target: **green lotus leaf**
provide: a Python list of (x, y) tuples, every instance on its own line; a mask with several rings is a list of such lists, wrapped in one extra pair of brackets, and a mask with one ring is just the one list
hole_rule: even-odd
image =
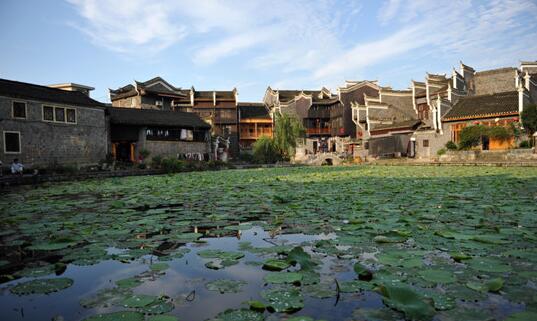
[(292, 264), (296, 264), (296, 263), (300, 264), (300, 268), (305, 271), (314, 269), (315, 268), (317, 264), (313, 262), (310, 255), (304, 251), (302, 247), (295, 247), (288, 253), (287, 260)]
[(340, 292), (346, 293), (359, 292), (373, 289), (373, 284), (369, 282), (354, 280), (352, 281), (345, 281), (339, 282)]
[(214, 291), (222, 293), (236, 293), (241, 292), (242, 289), (241, 289), (243, 285), (248, 284), (244, 281), (230, 280), (222, 279), (217, 280), (211, 281), (205, 284), (206, 288), (211, 291)]
[(261, 292), (261, 296), (268, 302), (268, 307), (272, 310), (276, 312), (288, 312), (286, 313), (297, 311), (304, 307), (304, 301), (302, 296), (299, 290), (293, 288), (289, 289), (274, 289), (268, 290)]
[(323, 298), (335, 297), (336, 295), (337, 294), (333, 284), (329, 284), (321, 283), (320, 284), (308, 285), (303, 287), (304, 293), (309, 296), (311, 297), (318, 298), (322, 299)]
[(507, 317), (508, 318), (504, 320), (506, 321), (532, 321), (537, 320), (537, 312), (533, 311), (523, 311), (525, 312), (521, 312), (515, 313)]
[(84, 321), (144, 321), (145, 318), (144, 315), (138, 312), (130, 311), (120, 311), (118, 312), (108, 313), (102, 314), (98, 314), (84, 319)]
[(18, 295), (41, 294), (47, 294), (65, 289), (73, 285), (73, 280), (68, 278), (50, 278), (48, 279), (38, 279), (20, 283), (9, 289), (14, 294)]
[(468, 266), (475, 270), (486, 272), (497, 273), (508, 272), (512, 270), (508, 264), (498, 260), (497, 259), (481, 257), (476, 257), (465, 262), (469, 265)]
[(128, 278), (115, 281), (115, 283), (118, 287), (123, 288), (132, 288), (142, 284), (142, 281), (140, 279), (133, 277), (129, 278)]
[(147, 318), (147, 321), (179, 321), (179, 319), (177, 317), (169, 315), (155, 315), (153, 316), (149, 316), (151, 317)]
[(152, 271), (154, 271), (158, 272), (163, 271), (169, 268), (169, 265), (166, 263), (161, 262), (159, 263), (154, 263), (149, 266)]
[(420, 295), (410, 288), (405, 286), (385, 285), (380, 286), (380, 291), (383, 296), (383, 302), (388, 306), (404, 313), (407, 319), (414, 320), (431, 320), (435, 313), (433, 306), (430, 303), (426, 302), (424, 297)]
[(138, 295), (133, 295), (124, 299), (121, 303), (122, 305), (126, 307), (137, 308), (141, 308), (149, 305), (155, 302), (158, 298), (155, 296), (140, 294)]
[(255, 311), (244, 309), (229, 309), (217, 315), (212, 321), (263, 321), (264, 319), (263, 314)]
[(427, 270), (424, 270), (417, 273), (425, 280), (434, 283), (444, 283), (442, 284), (452, 283), (456, 281), (455, 277), (454, 277), (453, 273), (452, 273), (448, 271), (435, 269), (431, 269)]
[(276, 259), (267, 259), (263, 264), (262, 268), (266, 270), (273, 271), (280, 271), (288, 268), (290, 265), (288, 261)]
[(97, 293), (89, 297), (84, 298), (80, 300), (80, 305), (86, 308), (105, 307), (113, 305), (120, 305), (120, 302), (127, 297), (132, 296), (132, 291), (128, 288), (117, 287), (119, 288), (107, 288), (99, 290)]
[(504, 280), (501, 278), (496, 278), (483, 282), (478, 282), (468, 281), (466, 284), (467, 287), (473, 290), (483, 292), (497, 292), (502, 288), (504, 284)]
[(138, 310), (146, 314), (162, 314), (167, 313), (173, 310), (174, 308), (174, 304), (170, 302), (168, 302), (162, 299), (159, 299), (148, 305), (139, 308)]

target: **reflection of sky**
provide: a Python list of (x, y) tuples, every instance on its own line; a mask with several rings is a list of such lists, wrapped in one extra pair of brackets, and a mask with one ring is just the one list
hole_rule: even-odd
[[(231, 237), (212, 238), (204, 239), (205, 244), (188, 244), (191, 251), (182, 258), (167, 262), (171, 266), (165, 273), (154, 278), (144, 278), (144, 283), (134, 289), (135, 293), (154, 295), (166, 295), (174, 299), (177, 307), (171, 313), (183, 320), (206, 320), (229, 308), (239, 308), (245, 301), (261, 299), (260, 292), (269, 287), (264, 284), (263, 278), (267, 272), (260, 267), (244, 264), (249, 261), (262, 261), (268, 257), (262, 257), (246, 252), (239, 264), (220, 270), (210, 270), (203, 265), (210, 260), (199, 257), (196, 252), (205, 249), (220, 249), (228, 251), (237, 251), (239, 242), (250, 242), (257, 247), (270, 247), (271, 243), (295, 245), (320, 239), (334, 238), (334, 234), (316, 236), (299, 234), (287, 235), (279, 235), (267, 241), (269, 235), (258, 227), (241, 232), (241, 238)], [(83, 309), (79, 304), (80, 299), (94, 295), (99, 289), (114, 287), (114, 281), (137, 275), (148, 270), (148, 261), (141, 259), (128, 264), (115, 261), (105, 261), (92, 266), (78, 266), (70, 265), (62, 277), (74, 278), (74, 285), (70, 288), (48, 295), (15, 296), (6, 291), (0, 295), (0, 320), (48, 320), (57, 315), (62, 315), (65, 320), (81, 320), (90, 315), (121, 310), (120, 306), (90, 309)], [(309, 315), (330, 320), (336, 320), (349, 316), (356, 306), (382, 306), (378, 296), (361, 296), (349, 300), (351, 295), (344, 294), (337, 307), (334, 307), (335, 298), (321, 300), (305, 297), (306, 308), (296, 314)], [(247, 281), (240, 293), (222, 294), (206, 290), (205, 283), (215, 279), (230, 279)], [(321, 268), (322, 278), (327, 279), (330, 273), (331, 259), (324, 259), (325, 264)], [(340, 280), (353, 278), (352, 269), (347, 271), (335, 273)], [(185, 296), (195, 290), (195, 299), (191, 302), (184, 301)], [(24, 280), (20, 279), (6, 284), (7, 286)], [(24, 318), (21, 317), (20, 308), (24, 308)]]

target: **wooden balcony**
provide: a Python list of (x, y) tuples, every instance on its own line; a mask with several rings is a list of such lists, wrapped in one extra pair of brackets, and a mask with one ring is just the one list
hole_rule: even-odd
[(259, 137), (264, 136), (272, 137), (272, 128), (258, 128), (257, 131), (250, 132), (249, 130), (245, 129), (241, 130), (240, 135), (240, 139), (258, 139)]
[(308, 136), (309, 135), (330, 135), (331, 133), (331, 128), (329, 127), (323, 127), (321, 128), (307, 128), (306, 132)]

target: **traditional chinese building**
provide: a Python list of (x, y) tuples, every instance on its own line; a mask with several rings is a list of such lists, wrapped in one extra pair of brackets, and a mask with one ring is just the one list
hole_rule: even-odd
[(110, 89), (110, 97), (113, 107), (121, 107), (147, 109), (169, 110), (174, 111), (191, 112), (195, 113), (205, 121), (211, 125), (211, 134), (214, 136), (219, 136), (229, 141), (229, 153), (233, 156), (238, 156), (239, 151), (237, 107), (237, 90), (235, 89), (228, 91), (198, 91), (193, 87), (186, 89), (173, 86), (160, 77), (157, 77), (145, 82), (136, 82), (125, 86), (115, 90)]
[(239, 121), (239, 144), (241, 150), (250, 150), (255, 141), (262, 136), (273, 137), (273, 122), (268, 109), (263, 103), (241, 102), (238, 103)]

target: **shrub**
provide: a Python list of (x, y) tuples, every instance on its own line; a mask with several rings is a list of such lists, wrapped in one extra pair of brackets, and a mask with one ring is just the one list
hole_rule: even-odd
[(160, 168), (163, 160), (162, 156), (158, 155), (153, 157), (152, 158), (152, 167), (155, 168)]
[(438, 156), (444, 155), (446, 153), (446, 149), (444, 148), (442, 148), (438, 150), (437, 153)]
[(254, 157), (252, 153), (242, 152), (239, 156), (239, 160), (240, 160), (247, 163), (253, 163), (254, 161)]
[(254, 144), (253, 149), (253, 157), (257, 163), (274, 163), (282, 159), (282, 157), (273, 139), (265, 136), (261, 136)]
[(146, 149), (142, 149), (139, 151), (140, 157), (141, 155), (143, 159), (145, 159), (150, 155), (150, 151)]
[(525, 140), (521, 142), (519, 146), (521, 148), (530, 148), (531, 146), (530, 142), (527, 140)]
[(527, 132), (530, 136), (537, 131), (537, 105), (533, 104), (535, 105), (527, 105), (524, 109), (521, 114), (521, 118), (523, 125)]
[(452, 141), (448, 141), (445, 145), (446, 149), (449, 150), (457, 150), (458, 148), (457, 144)]
[(512, 138), (513, 134), (512, 130), (502, 126), (494, 126), (492, 127), (488, 127), (485, 132), (483, 136), (487, 136), (501, 141), (506, 141)]
[(166, 158), (162, 159), (160, 167), (164, 170), (169, 173), (173, 173), (183, 171), (185, 168), (185, 162), (174, 158)]
[(459, 149), (469, 149), (473, 147), (478, 146), (481, 142), (482, 138), (485, 128), (483, 125), (473, 125), (475, 126), (470, 126), (463, 128), (460, 134), (460, 138)]

